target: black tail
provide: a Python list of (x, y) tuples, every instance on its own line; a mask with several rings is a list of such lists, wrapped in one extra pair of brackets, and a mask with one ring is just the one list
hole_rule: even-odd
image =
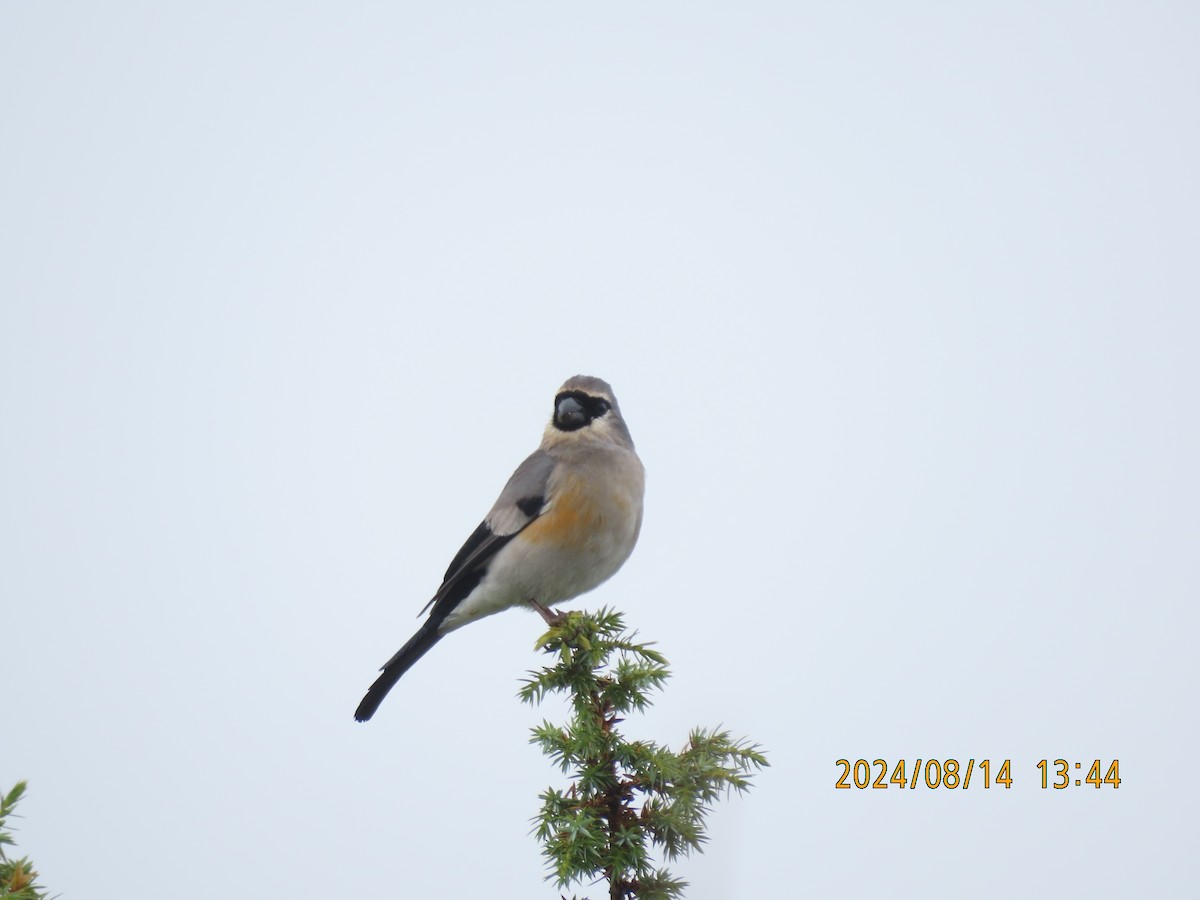
[(442, 636), (437, 632), (441, 621), (432, 619), (427, 620), (417, 633), (382, 667), (381, 674), (368, 690), (355, 712), (355, 719), (360, 722), (365, 722), (372, 717), (388, 693), (407, 670), (439, 641)]

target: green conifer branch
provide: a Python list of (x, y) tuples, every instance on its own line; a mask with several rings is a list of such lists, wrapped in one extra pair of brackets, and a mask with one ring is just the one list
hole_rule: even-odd
[(7, 819), (15, 814), (16, 805), (24, 795), (27, 785), (26, 781), (19, 781), (6, 795), (0, 796), (0, 899), (5, 900), (45, 900), (46, 895), (36, 882), (38, 875), (27, 857), (15, 860), (8, 857), (3, 848), (14, 843), (12, 836), (6, 829)]
[(609, 900), (678, 900), (687, 884), (654, 865), (654, 849), (668, 860), (700, 850), (707, 839), (704, 820), (720, 795), (749, 789), (754, 773), (769, 764), (759, 747), (722, 730), (694, 729), (679, 753), (651, 742), (626, 740), (616, 728), (630, 712), (642, 711), (651, 704), (649, 693), (662, 688), (669, 676), (667, 660), (648, 644), (635, 642), (618, 612), (602, 609), (593, 615), (572, 612), (540, 638), (537, 645), (556, 662), (530, 674), (519, 693), (521, 700), (536, 706), (549, 694), (565, 694), (570, 698), (571, 716), (563, 726), (546, 721), (532, 730), (531, 740), (573, 781), (565, 791), (551, 788), (540, 795), (542, 806), (533, 828), (550, 870), (547, 877), (563, 888), (587, 881), (607, 881)]

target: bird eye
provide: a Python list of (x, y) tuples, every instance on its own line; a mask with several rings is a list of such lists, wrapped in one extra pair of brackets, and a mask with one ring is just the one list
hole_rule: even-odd
[(602, 416), (612, 407), (605, 399), (596, 399), (593, 404), (594, 414), (596, 416)]

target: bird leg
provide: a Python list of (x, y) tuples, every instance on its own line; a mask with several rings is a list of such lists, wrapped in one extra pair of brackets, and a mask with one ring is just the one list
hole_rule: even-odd
[(549, 627), (558, 627), (565, 621), (567, 617), (564, 613), (552, 611), (544, 606), (534, 598), (530, 598), (528, 602), (541, 616)]

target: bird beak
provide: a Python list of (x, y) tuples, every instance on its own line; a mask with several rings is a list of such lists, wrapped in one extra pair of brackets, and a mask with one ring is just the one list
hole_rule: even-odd
[(559, 427), (568, 430), (580, 427), (587, 421), (583, 406), (575, 398), (565, 397), (556, 405), (555, 420)]

